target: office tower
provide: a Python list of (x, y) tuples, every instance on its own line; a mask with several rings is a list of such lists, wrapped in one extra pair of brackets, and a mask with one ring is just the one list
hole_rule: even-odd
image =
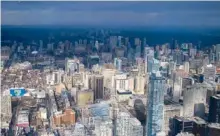
[(216, 47), (216, 53), (215, 51), (216, 55), (215, 53), (216, 59), (218, 61), (220, 61), (220, 55), (219, 57), (220, 48), (220, 44), (217, 44)]
[(98, 52), (99, 48), (99, 42), (97, 41), (95, 41), (95, 47), (97, 50)]
[(173, 85), (172, 96), (172, 100), (176, 102), (180, 102), (179, 101), (182, 94), (182, 89), (180, 84), (176, 82), (175, 81)]
[(140, 75), (137, 75), (134, 79), (134, 92), (137, 94), (144, 94), (145, 90), (145, 82), (146, 84), (145, 76), (143, 76), (139, 74)]
[(205, 84), (202, 84), (198, 83), (196, 84), (195, 84), (186, 88), (183, 92), (183, 115), (187, 117), (191, 117), (196, 116), (203, 118), (205, 114), (205, 109), (206, 99), (207, 89)]
[(150, 76), (148, 89), (147, 100), (147, 107), (146, 126), (146, 136), (156, 136), (156, 134), (162, 131), (163, 121), (163, 116), (164, 100), (165, 84), (165, 80), (161, 75), (159, 71), (155, 72), (157, 73), (152, 73)]
[(211, 52), (210, 54), (209, 52), (209, 62), (211, 63), (215, 63), (215, 53)]
[(95, 75), (94, 78), (93, 84), (92, 88), (94, 92), (94, 100), (101, 99), (103, 99), (104, 95), (104, 85), (103, 87), (104, 83), (104, 77), (101, 75)]
[(206, 80), (210, 80), (215, 81), (216, 69), (216, 67), (214, 65), (210, 64), (211, 65), (206, 65), (204, 68), (203, 74), (204, 76), (205, 81)]
[(39, 47), (40, 45), (39, 49), (40, 53), (43, 49), (43, 41), (41, 39), (39, 42)]
[(177, 40), (172, 39), (170, 47), (171, 50), (174, 50), (175, 48), (175, 41)]
[(220, 123), (220, 95), (215, 95), (217, 96), (212, 96), (210, 99), (209, 114), (209, 119), (208, 117), (209, 121), (209, 122), (216, 123)]
[(173, 55), (173, 59), (177, 64), (181, 65), (183, 61), (182, 58), (182, 54), (181, 50), (175, 50), (174, 54)]
[(134, 45), (137, 46), (142, 45), (140, 44), (141, 42), (139, 38), (135, 38), (134, 41)]
[(172, 74), (173, 71), (176, 71), (176, 62), (172, 61), (170, 62), (169, 63), (169, 73), (168, 71), (169, 75)]
[(122, 44), (122, 36), (118, 36), (117, 46), (118, 44), (119, 48)]
[(53, 51), (54, 49), (54, 44), (52, 43), (48, 43), (47, 46), (47, 50), (49, 51)]
[(189, 73), (189, 67), (190, 69), (189, 62), (184, 62), (184, 71), (187, 73)]
[(78, 72), (79, 70), (79, 63), (80, 63), (78, 59), (74, 58), (75, 59), (65, 58), (65, 71), (69, 74), (73, 74), (74, 72)]
[(122, 70), (122, 60), (118, 58), (114, 58), (114, 65), (117, 70), (120, 71)]
[(159, 60), (158, 60), (154, 58), (150, 59), (149, 57), (147, 67), (147, 72), (151, 72), (150, 73), (159, 71), (160, 65), (160, 64)]
[(113, 48), (116, 46), (117, 46), (117, 36), (110, 36), (109, 41), (110, 46)]
[(190, 53), (189, 53), (192, 58), (196, 58), (195, 57), (197, 53), (197, 50), (193, 48), (191, 48), (190, 51)]
[(145, 47), (144, 49), (144, 53), (145, 65), (145, 73), (149, 72), (148, 71), (148, 60), (152, 60), (154, 57), (154, 50), (149, 47)]
[(129, 38), (127, 36), (125, 39), (125, 46), (128, 46), (129, 42)]
[(193, 120), (189, 118), (176, 116), (172, 119), (172, 124), (171, 129), (172, 127), (170, 135), (172, 136), (176, 136), (177, 134), (181, 132), (185, 132), (192, 133), (193, 127)]
[(90, 55), (88, 58), (87, 62), (87, 66), (90, 68), (92, 68), (93, 65), (99, 64), (100, 60), (99, 56), (97, 54), (95, 55)]

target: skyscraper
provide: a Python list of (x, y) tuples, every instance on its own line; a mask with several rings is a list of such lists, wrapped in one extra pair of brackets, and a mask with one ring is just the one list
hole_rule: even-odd
[(219, 117), (220, 113), (220, 95), (215, 95), (217, 96), (212, 96), (210, 99), (209, 114), (209, 118), (208, 118), (210, 122), (215, 123), (220, 123), (220, 115)]
[(186, 88), (183, 92), (183, 115), (187, 117), (191, 117), (195, 116), (204, 117), (205, 111), (206, 98), (207, 90), (206, 86), (207, 85), (198, 83)]
[(157, 73), (152, 73), (149, 79), (148, 93), (147, 98), (147, 108), (146, 127), (146, 136), (156, 136), (156, 134), (162, 131), (163, 119), (164, 98), (165, 84), (165, 80), (161, 75), (159, 71), (155, 72)]
[(95, 75), (94, 78), (93, 91), (94, 89), (94, 100), (101, 99), (103, 99), (104, 95), (104, 85), (103, 87), (104, 83), (104, 77), (100, 75)]
[(147, 71), (150, 72), (156, 71), (154, 72), (159, 71), (160, 65), (159, 60), (158, 60), (154, 58), (148, 58)]

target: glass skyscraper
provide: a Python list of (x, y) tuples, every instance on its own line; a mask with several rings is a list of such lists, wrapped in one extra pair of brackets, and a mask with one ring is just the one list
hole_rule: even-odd
[(160, 65), (159, 60), (158, 60), (154, 58), (148, 58), (147, 62), (148, 60), (147, 69), (147, 70), (149, 73), (159, 71)]
[(146, 136), (156, 136), (157, 134), (158, 133), (162, 131), (163, 119), (163, 111), (164, 101), (165, 83), (165, 78), (162, 77), (159, 71), (155, 73), (152, 73), (149, 78), (148, 92), (147, 95), (147, 105), (146, 130)]

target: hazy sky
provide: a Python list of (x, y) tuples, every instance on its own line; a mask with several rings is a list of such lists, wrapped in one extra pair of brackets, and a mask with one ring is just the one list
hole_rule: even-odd
[(220, 26), (220, 2), (187, 2), (2, 2), (2, 25), (42, 25), (46, 24), (61, 25), (99, 25), (106, 26), (110, 25), (117, 26), (209, 26), (213, 27)]

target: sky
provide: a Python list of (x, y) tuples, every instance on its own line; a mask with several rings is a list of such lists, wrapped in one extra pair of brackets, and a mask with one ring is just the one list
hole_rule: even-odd
[(167, 2), (149, 2), (145, 1), (139, 2), (127, 2), (129, 1), (119, 2), (110, 1), (108, 2), (101, 1), (93, 2), (79, 2), (75, 1), (63, 2), (55, 1), (57, 2), (46, 2), (42, 1), (34, 2), (26, 2), (2, 2), (2, 25), (80, 25), (113, 26), (172, 26), (195, 27), (220, 27), (220, 1), (210, 2), (197, 2), (187, 1), (179, 2), (175, 1)]

